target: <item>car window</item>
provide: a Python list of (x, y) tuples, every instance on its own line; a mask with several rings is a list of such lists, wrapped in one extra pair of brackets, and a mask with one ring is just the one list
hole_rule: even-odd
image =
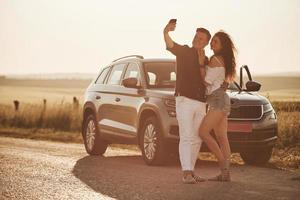
[(176, 79), (175, 64), (174, 62), (145, 62), (143, 66), (144, 66), (144, 70), (146, 73), (146, 78), (147, 84), (149, 88), (174, 88), (175, 86)]
[(228, 89), (228, 90), (233, 91), (239, 91), (239, 89), (237, 85), (237, 83), (233, 82), (229, 84)]
[(118, 64), (114, 66), (113, 66), (112, 70), (108, 79), (107, 84), (116, 85), (117, 85), (121, 82), (120, 81), (124, 67), (125, 67), (125, 64)]
[(176, 73), (175, 72), (171, 72), (170, 75), (170, 80), (172, 81), (176, 81)]
[(156, 75), (155, 74), (151, 72), (147, 72), (148, 77), (148, 81), (149, 85), (154, 85), (156, 80)]
[(139, 69), (137, 64), (135, 63), (130, 63), (127, 68), (124, 78), (139, 78)]
[(138, 82), (137, 81), (137, 86), (140, 86), (140, 77), (138, 64), (134, 63), (130, 63), (127, 68), (124, 76), (124, 80), (126, 78), (137, 78)]
[(107, 75), (108, 72), (110, 68), (108, 66), (107, 68), (103, 69), (99, 76), (98, 77), (96, 81), (96, 84), (103, 84), (104, 80)]

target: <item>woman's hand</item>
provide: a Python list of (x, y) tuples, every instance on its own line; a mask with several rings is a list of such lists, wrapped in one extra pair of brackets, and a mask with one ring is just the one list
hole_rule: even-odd
[(206, 87), (210, 86), (211, 84), (205, 81), (203, 82)]
[(224, 81), (221, 86), (222, 89), (226, 91), (229, 85), (230, 84), (226, 81)]

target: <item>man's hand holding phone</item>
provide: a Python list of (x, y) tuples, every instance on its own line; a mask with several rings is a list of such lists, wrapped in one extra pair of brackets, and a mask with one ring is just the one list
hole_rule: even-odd
[(166, 33), (170, 31), (174, 31), (176, 27), (176, 25), (177, 19), (170, 19), (169, 23), (167, 24), (164, 30), (165, 34)]

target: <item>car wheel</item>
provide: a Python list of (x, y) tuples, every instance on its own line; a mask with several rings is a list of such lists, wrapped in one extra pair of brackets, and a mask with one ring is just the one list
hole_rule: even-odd
[(154, 117), (148, 117), (143, 123), (142, 128), (140, 134), (140, 142), (139, 142), (142, 153), (142, 156), (147, 165), (160, 165), (164, 164), (166, 152), (163, 143), (163, 138), (162, 134), (161, 129), (156, 118)]
[(92, 114), (91, 114), (84, 120), (83, 127), (83, 137), (85, 148), (88, 154), (93, 155), (100, 155), (104, 154), (106, 150), (108, 145), (105, 141), (101, 139), (100, 135), (95, 118), (96, 117)]
[(245, 163), (251, 165), (263, 165), (267, 163), (270, 159), (272, 154), (272, 147), (267, 147), (265, 148), (252, 150), (241, 152), (240, 153), (241, 156)]

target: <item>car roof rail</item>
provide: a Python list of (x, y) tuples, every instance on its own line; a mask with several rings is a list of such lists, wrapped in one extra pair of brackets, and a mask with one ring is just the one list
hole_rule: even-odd
[(144, 57), (140, 55), (128, 55), (130, 56), (125, 56), (117, 59), (112, 61), (115, 62), (122, 59), (132, 57), (141, 58), (139, 59), (144, 59)]

